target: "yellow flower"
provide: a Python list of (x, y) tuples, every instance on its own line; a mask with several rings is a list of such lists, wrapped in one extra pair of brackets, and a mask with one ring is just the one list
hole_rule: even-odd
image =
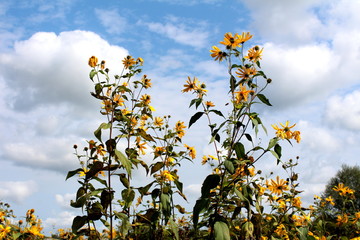
[(192, 81), (191, 79), (188, 75), (188, 80), (185, 82), (187, 83), (182, 86), (186, 87), (181, 91), (184, 92), (195, 91), (199, 89), (198, 82), (198, 80), (195, 76)]
[(44, 235), (40, 233), (42, 229), (43, 228), (38, 225), (34, 225), (29, 228), (31, 229), (28, 229), (28, 233), (29, 233), (35, 236), (44, 237)]
[(151, 101), (151, 96), (147, 94), (143, 94), (145, 95), (142, 95), (140, 99), (144, 105), (149, 105)]
[(279, 224), (274, 232), (275, 233), (279, 236), (282, 237), (284, 237), (284, 239), (288, 239), (288, 237), (286, 229), (284, 225), (282, 224), (280, 224), (280, 226)]
[(206, 101), (205, 104), (207, 107), (214, 107), (215, 105), (210, 101)]
[(155, 157), (158, 157), (159, 156), (166, 151), (164, 147), (155, 147), (154, 153)]
[(105, 105), (101, 108), (105, 109), (106, 113), (107, 113), (111, 112), (113, 108), (112, 101), (110, 100), (103, 100), (102, 104)]
[(163, 124), (163, 118), (159, 117), (155, 117), (154, 124), (156, 126), (161, 127)]
[(88, 63), (90, 67), (96, 67), (97, 63), (98, 63), (98, 59), (94, 56), (92, 56), (91, 58), (90, 56)]
[(301, 203), (302, 205), (301, 198), (300, 197), (296, 197), (292, 199), (292, 204), (294, 207), (301, 208)]
[(212, 48), (214, 49), (210, 50), (211, 54), (211, 57), (216, 58), (214, 59), (215, 61), (219, 60), (220, 62), (224, 59), (226, 59), (227, 55), (227, 53), (220, 50), (218, 47), (214, 46)]
[(141, 140), (139, 136), (137, 136), (136, 139), (136, 145), (138, 149), (138, 152), (142, 154), (143, 155), (144, 155), (147, 153), (145, 152), (146, 146), (145, 147), (146, 143), (144, 142), (142, 143), (140, 142)]
[(113, 100), (118, 106), (123, 106), (124, 104), (124, 100), (120, 94), (115, 94)]
[(232, 33), (226, 33), (224, 36), (224, 40), (221, 42), (220, 43), (224, 45), (229, 49), (233, 49), (237, 47), (241, 44), (241, 39), (238, 38), (241, 37), (237, 34), (233, 35)]
[(295, 131), (294, 134), (291, 130), (296, 124), (291, 125), (293, 126), (289, 126), (290, 121), (286, 121), (285, 125), (281, 123), (280, 124), (282, 128), (281, 128), (274, 124), (272, 126), (275, 131), (276, 129), (276, 136), (282, 139), (286, 139), (291, 140), (289, 139), (295, 138), (298, 143), (300, 140), (300, 133), (299, 131)]
[(348, 222), (348, 218), (347, 214), (342, 214), (344, 215), (338, 215), (336, 221), (337, 221), (336, 225), (339, 225), (337, 226), (344, 224)]
[(237, 34), (239, 39), (239, 42), (242, 44), (249, 40), (254, 36), (252, 35), (248, 32), (246, 33), (244, 32), (240, 35)]
[(101, 154), (99, 155), (104, 156), (106, 154), (106, 150), (105, 150), (103, 145), (100, 145), (96, 147), (97, 154)]
[(354, 194), (354, 190), (351, 189), (346, 186), (345, 187), (343, 183), (339, 183), (338, 185), (333, 188), (333, 190), (338, 192), (340, 194), (338, 195), (344, 196), (348, 194), (350, 195)]
[(82, 168), (84, 169), (78, 172), (79, 173), (79, 177), (82, 177), (86, 175), (86, 173), (90, 170), (85, 167)]
[(187, 146), (189, 145), (184, 144), (184, 145), (187, 149), (189, 152), (189, 156), (193, 159), (197, 158), (196, 157), (196, 149), (193, 147)]
[(0, 226), (0, 239), (6, 239), (7, 234), (11, 231), (11, 227), (9, 226), (4, 227), (1, 223)]
[(144, 75), (142, 79), (141, 80), (142, 83), (145, 89), (150, 88), (152, 86), (151, 79), (148, 79), (147, 76), (148, 75)]
[(325, 198), (325, 201), (332, 205), (333, 207), (335, 205), (334, 200), (330, 195), (329, 197)]
[(184, 124), (184, 122), (178, 121), (175, 126), (175, 130), (177, 133), (178, 137), (182, 138), (185, 134), (185, 131), (183, 129), (187, 128), (186, 127)]
[(140, 57), (138, 57), (136, 61), (137, 64), (141, 64), (139, 65), (142, 66), (144, 62), (144, 60)]
[(261, 55), (263, 51), (263, 49), (261, 49), (257, 46), (254, 47), (248, 50), (248, 55), (244, 57), (246, 58), (253, 62), (256, 62), (260, 60), (261, 59)]
[(235, 92), (235, 102), (238, 103), (242, 102), (242, 101), (246, 102), (248, 99), (248, 95), (254, 93), (254, 91), (252, 90), (247, 90), (246, 86), (240, 85), (240, 91)]
[(132, 66), (136, 64), (135, 60), (132, 56), (128, 56), (124, 58), (123, 61), (122, 61), (125, 68), (126, 69), (127, 69)]
[(244, 79), (244, 80), (249, 79), (257, 73), (257, 72), (256, 68), (248, 66), (247, 64), (246, 66), (242, 66), (237, 70), (239, 71), (235, 72), (239, 78)]
[(283, 191), (289, 190), (289, 186), (287, 185), (287, 181), (284, 180), (279, 178), (279, 176), (277, 176), (275, 182), (272, 178), (267, 184), (267, 187), (271, 192), (272, 193), (277, 195), (281, 195)]
[(160, 171), (160, 174), (161, 178), (165, 180), (166, 181), (174, 181), (174, 176), (167, 170), (163, 170), (165, 171)]

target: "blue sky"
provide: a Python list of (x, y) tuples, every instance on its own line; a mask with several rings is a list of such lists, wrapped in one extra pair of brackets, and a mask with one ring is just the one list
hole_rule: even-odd
[[(360, 154), (360, 70), (360, 31), (358, 27), (360, 23), (360, 2), (349, 0), (309, 0), (295, 1), (273, 0), (239, 0), (230, 2), (223, 0), (182, 0), (102, 1), (58, 0), (23, 0), (19, 1), (3, 0), (0, 4), (0, 104), (0, 160), (2, 172), (0, 179), (0, 199), (10, 202), (18, 216), (23, 216), (28, 208), (34, 208), (48, 229), (70, 226), (72, 217), (78, 213), (68, 206), (77, 188), (76, 181), (65, 181), (66, 172), (77, 167), (77, 160), (73, 154), (72, 144), (84, 145), (86, 139), (93, 138), (92, 133), (101, 121), (98, 111), (100, 106), (89, 94), (92, 86), (88, 78), (87, 59), (93, 55), (106, 60), (110, 69), (116, 71), (120, 66), (121, 59), (128, 54), (145, 59), (144, 71), (152, 80), (154, 86), (151, 92), (155, 97), (153, 103), (158, 115), (171, 114), (174, 118), (187, 122), (194, 112), (187, 110), (191, 97), (180, 92), (187, 76), (196, 76), (208, 86), (210, 98), (219, 106), (224, 102), (228, 83), (225, 66), (213, 61), (209, 55), (209, 49), (223, 39), (223, 33), (249, 31), (255, 35), (249, 44), (264, 47), (262, 66), (267, 75), (274, 79), (266, 94), (274, 106), (260, 110), (269, 132), (269, 137), (273, 134), (270, 125), (288, 120), (295, 123), (303, 135), (302, 143), (293, 147), (284, 147), (285, 157), (292, 158), (299, 156), (300, 188), (304, 190), (303, 201), (310, 203), (314, 194), (320, 194), (326, 183), (343, 164), (356, 165)], [(207, 130), (201, 123), (190, 130), (185, 142), (196, 147), (199, 155), (197, 162), (184, 164), (182, 169), (185, 192), (191, 200), (197, 199), (203, 177), (211, 170), (200, 164), (202, 153), (209, 153)], [(275, 161), (269, 157), (263, 160), (261, 166), (267, 173), (274, 170)]]

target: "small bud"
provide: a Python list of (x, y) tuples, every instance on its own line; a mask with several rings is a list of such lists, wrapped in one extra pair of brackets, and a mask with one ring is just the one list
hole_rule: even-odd
[(109, 73), (109, 68), (106, 68), (104, 71), (107, 73)]
[(254, 49), (256, 51), (258, 51), (260, 49), (259, 46), (255, 46)]
[(115, 79), (119, 79), (120, 78), (119, 75), (115, 75), (115, 77), (114, 75)]
[(74, 149), (77, 149), (78, 146), (75, 144), (73, 146)]
[(21, 220), (20, 219), (18, 223), (20, 224), (18, 225), (21, 225), (23, 224), (23, 221)]
[(267, 80), (267, 84), (268, 82), (270, 84), (272, 81), (272, 79), (268, 78)]
[(204, 89), (206, 88), (206, 85), (203, 83), (199, 86)]

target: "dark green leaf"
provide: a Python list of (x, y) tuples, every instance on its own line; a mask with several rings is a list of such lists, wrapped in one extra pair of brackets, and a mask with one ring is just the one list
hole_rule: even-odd
[(135, 191), (132, 189), (125, 189), (121, 192), (122, 198), (123, 199), (125, 203), (124, 207), (127, 208), (131, 206), (133, 199), (134, 201), (135, 195)]
[(93, 81), (94, 76), (98, 73), (97, 72), (95, 69), (92, 69), (89, 75), (90, 79)]
[(155, 142), (155, 141), (151, 135), (146, 133), (145, 130), (140, 128), (141, 129), (137, 129), (138, 134), (144, 139), (148, 141), (152, 141)]
[(282, 150), (281, 146), (278, 144), (276, 144), (274, 148), (274, 150), (277, 154), (280, 159), (282, 155), (281, 150), (282, 152)]
[(100, 201), (101, 199), (101, 204), (104, 210), (106, 210), (110, 204), (113, 198), (113, 193), (108, 191), (109, 190), (103, 190), (101, 194)]
[(203, 211), (207, 209), (209, 207), (210, 201), (208, 198), (201, 198), (197, 200), (193, 209), (193, 219), (194, 227), (196, 230), (198, 221), (199, 217), (199, 214)]
[(235, 77), (231, 75), (230, 80), (230, 88), (231, 92), (234, 92), (236, 85), (236, 81)]
[(73, 170), (68, 172), (66, 179), (66, 180), (77, 174), (81, 171), (83, 171), (83, 169), (81, 168), (77, 168), (79, 169)]
[(162, 168), (163, 168), (164, 164), (163, 162), (156, 162), (151, 168), (150, 174), (152, 174), (158, 171)]
[(82, 226), (84, 226), (87, 221), (87, 216), (76, 216), (73, 220), (72, 226), (72, 230), (75, 234)]
[(205, 112), (198, 112), (194, 114), (190, 119), (189, 123), (189, 127), (190, 129), (191, 125), (195, 123), (204, 113)]
[(88, 210), (88, 219), (91, 220), (99, 220), (101, 218), (102, 214), (102, 209), (103, 211), (102, 205), (98, 202), (96, 202), (91, 205), (91, 206)]
[(88, 172), (86, 172), (86, 179), (89, 179), (98, 174), (99, 172), (103, 170), (103, 163), (99, 161), (95, 161)]
[(208, 112), (213, 112), (219, 116), (224, 117), (225, 118), (221, 111), (217, 110), (211, 110)]
[(115, 139), (110, 139), (108, 140), (107, 140), (105, 144), (107, 148), (107, 152), (111, 154), (113, 157), (114, 151), (116, 148), (116, 143)]
[(265, 104), (269, 106), (272, 106), (267, 98), (262, 94), (257, 94), (258, 99)]
[(120, 180), (125, 188), (129, 188), (130, 185), (129, 184), (128, 178), (127, 178), (125, 173), (121, 173), (120, 175), (119, 173)]
[(220, 176), (216, 174), (211, 174), (213, 175), (208, 175), (204, 181), (202, 185), (201, 192), (201, 197), (203, 198), (207, 198), (210, 194), (210, 190), (216, 187), (217, 187), (220, 182)]
[(234, 149), (237, 157), (239, 159), (245, 159), (246, 157), (244, 145), (240, 142), (236, 142), (234, 145)]

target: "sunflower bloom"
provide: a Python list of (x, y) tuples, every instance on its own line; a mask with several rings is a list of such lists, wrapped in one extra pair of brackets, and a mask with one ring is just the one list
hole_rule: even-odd
[(122, 62), (125, 68), (126, 69), (127, 69), (132, 66), (136, 64), (136, 63), (135, 59), (131, 56), (128, 56), (124, 58)]
[(223, 51), (221, 51), (218, 47), (214, 46), (213, 46), (211, 51), (210, 49), (211, 55), (210, 53), (211, 57), (216, 58), (214, 59), (216, 62), (218, 59), (220, 63), (223, 59), (226, 59), (227, 55), (227, 53)]
[(90, 170), (88, 169), (85, 167), (84, 166), (83, 170), (79, 171), (78, 174), (79, 172), (79, 177), (82, 177), (86, 175), (86, 173)]
[(248, 98), (249, 93), (250, 94), (252, 94), (255, 92), (252, 90), (247, 90), (246, 86), (240, 85), (240, 91), (236, 92), (235, 93), (235, 102), (238, 103), (243, 102), (247, 102)]
[(149, 79), (148, 80), (147, 75), (146, 76), (145, 74), (141, 80), (142, 83), (144, 88), (147, 89), (151, 87), (152, 86), (151, 79)]
[(174, 176), (167, 170), (163, 170), (165, 171), (160, 171), (160, 174), (161, 178), (165, 180), (166, 181), (174, 181)]
[(161, 155), (166, 151), (164, 147), (155, 147), (154, 153), (155, 157), (159, 157)]
[(155, 126), (160, 127), (164, 124), (163, 119), (164, 118), (159, 117), (155, 117), (154, 124)]
[(94, 56), (92, 56), (91, 58), (90, 56), (88, 63), (90, 67), (96, 67), (98, 62), (98, 58)]
[(145, 106), (146, 104), (146, 106), (150, 104), (151, 100), (151, 96), (147, 94), (143, 94), (145, 95), (142, 95), (140, 99)]
[(260, 60), (261, 60), (263, 49), (261, 49), (257, 46), (254, 47), (248, 50), (248, 55), (244, 57), (255, 63)]
[(252, 35), (248, 32), (246, 33), (244, 32), (240, 35), (237, 34), (239, 39), (239, 41), (242, 45), (243, 44), (247, 41), (251, 39), (253, 36), (254, 35)]
[(290, 122), (288, 121), (287, 120), (285, 124), (280, 123), (280, 124), (282, 128), (281, 128), (274, 124), (273, 126), (272, 124), (273, 129), (276, 130), (276, 136), (282, 139), (287, 139), (289, 140), (293, 138), (298, 142), (300, 142), (300, 132), (298, 131), (292, 132), (291, 129), (297, 124), (294, 124), (290, 126), (289, 125)]
[(241, 37), (237, 34), (233, 35), (232, 33), (226, 33), (224, 36), (224, 40), (221, 42), (220, 43), (224, 45), (229, 49), (234, 49), (240, 45), (241, 43), (241, 39), (238, 37)]
[(0, 225), (0, 239), (6, 239), (7, 234), (10, 233), (11, 229), (11, 227), (9, 226), (4, 227), (1, 223)]
[(193, 159), (197, 158), (196, 157), (196, 149), (193, 147), (187, 146), (189, 145), (184, 144), (184, 145), (187, 149), (189, 152), (189, 156)]
[(185, 134), (184, 128), (185, 130), (186, 126), (184, 124), (184, 122), (178, 121), (175, 126), (175, 130), (177, 133), (178, 137), (182, 138)]
[(348, 215), (346, 214), (342, 214), (344, 215), (338, 215), (336, 221), (337, 221), (336, 225), (338, 226), (344, 224), (348, 222)]
[(281, 195), (283, 191), (289, 190), (289, 186), (287, 185), (287, 181), (286, 181), (282, 179), (278, 176), (277, 175), (276, 180), (271, 179), (267, 184), (267, 188), (271, 191), (271, 193), (278, 195)]
[(215, 105), (210, 101), (206, 101), (205, 104), (207, 107), (214, 107)]
[(325, 201), (329, 203), (330, 205), (334, 206), (335, 205), (334, 200), (330, 195), (329, 197), (325, 198)]
[(136, 145), (138, 149), (138, 152), (142, 154), (143, 155), (147, 154), (146, 153), (145, 150), (147, 147), (146, 148), (146, 144), (145, 142), (141, 143), (141, 140), (139, 136), (137, 136), (136, 139)]
[(190, 77), (188, 77), (188, 79), (184, 85), (185, 88), (181, 91), (184, 92), (195, 91), (199, 89), (198, 83), (199, 83), (197, 78), (195, 76), (192, 81)]
[(249, 79), (254, 76), (257, 72), (257, 70), (253, 67), (251, 67), (247, 65), (246, 66), (242, 66), (237, 70), (239, 71), (235, 72), (239, 78), (246, 80)]
[(123, 106), (124, 104), (124, 100), (120, 94), (115, 94), (114, 98), (113, 99), (114, 102), (119, 106)]

